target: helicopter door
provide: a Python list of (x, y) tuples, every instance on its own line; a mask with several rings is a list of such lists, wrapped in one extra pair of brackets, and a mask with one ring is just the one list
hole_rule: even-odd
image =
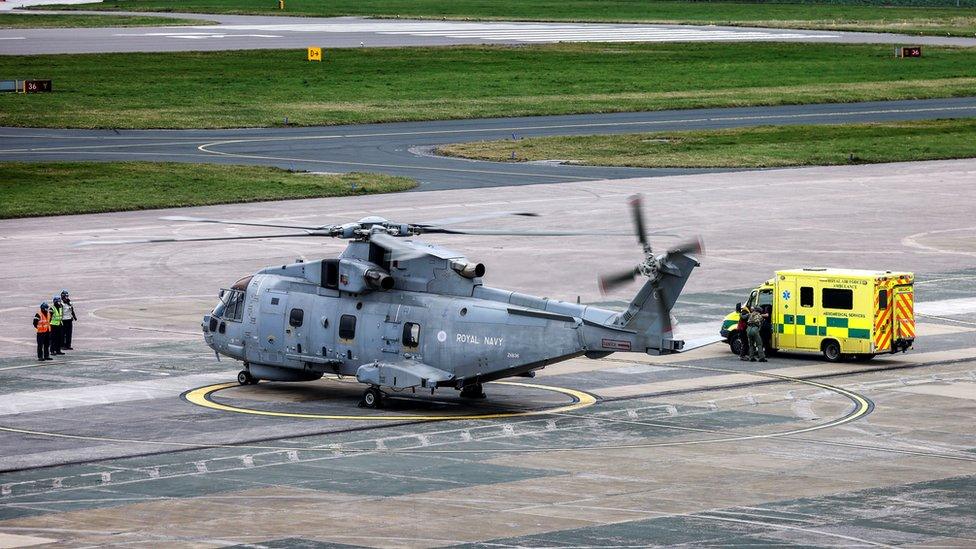
[(382, 352), (394, 355), (400, 354), (400, 345), (402, 326), (400, 319), (400, 315), (403, 305), (394, 305), (387, 314), (384, 320), (383, 326), (382, 345)]
[(284, 314), (288, 293), (284, 292), (269, 290), (261, 296), (258, 325), (258, 341), (260, 349), (260, 360), (265, 363), (278, 364), (282, 363), (282, 352), (284, 341)]
[(303, 299), (296, 299), (298, 295), (292, 294), (288, 309), (285, 314), (286, 318), (286, 324), (284, 328), (284, 339), (283, 343), (285, 356), (295, 359), (294, 355), (306, 355), (313, 354), (309, 347), (306, 317), (311, 321), (311, 315), (305, 315), (307, 308), (311, 314), (311, 308), (306, 306)]

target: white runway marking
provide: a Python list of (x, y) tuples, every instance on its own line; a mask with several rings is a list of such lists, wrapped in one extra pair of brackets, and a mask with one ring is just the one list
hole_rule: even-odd
[(257, 38), (283, 38), (279, 35), (257, 34), (232, 34), (222, 33), (192, 32), (188, 33), (184, 32), (159, 32), (155, 33), (129, 34), (116, 34), (113, 36), (121, 37), (144, 36), (158, 36), (168, 38), (193, 39), (226, 38), (252, 37)]
[(838, 35), (798, 31), (777, 32), (749, 29), (737, 30), (733, 29), (634, 25), (510, 23), (417, 22), (376, 21), (367, 23), (277, 24), (231, 25), (190, 27), (195, 30), (216, 32), (237, 31), (327, 33), (374, 33), (384, 35), (408, 35), (422, 37), (437, 37), (511, 41), (522, 42), (668, 42), (691, 41), (730, 41), (834, 38)]

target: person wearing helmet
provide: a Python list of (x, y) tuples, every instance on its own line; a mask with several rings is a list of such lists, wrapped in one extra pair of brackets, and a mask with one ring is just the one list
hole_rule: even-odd
[(62, 324), (63, 316), (63, 310), (60, 295), (53, 296), (53, 303), (50, 309), (51, 316), (50, 321), (51, 331), (50, 336), (51, 355), (64, 355), (61, 349), (63, 340), (63, 328)]
[(67, 289), (62, 289), (60, 294), (63, 314), (62, 319), (62, 333), (63, 331), (62, 349), (72, 350), (72, 340), (73, 322), (77, 319), (76, 314)]
[(38, 312), (34, 315), (33, 324), (36, 330), (38, 361), (53, 360), (50, 356), (50, 337), (51, 327), (50, 323), (51, 315), (48, 304), (44, 302), (40, 304)]

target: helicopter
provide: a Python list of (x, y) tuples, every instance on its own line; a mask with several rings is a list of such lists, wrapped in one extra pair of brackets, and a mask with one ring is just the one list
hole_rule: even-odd
[(267, 381), (314, 381), (326, 374), (353, 377), (365, 387), (359, 406), (378, 409), (389, 394), (453, 388), (463, 398), (485, 398), (484, 383), (514, 376), (533, 377), (539, 369), (579, 356), (596, 359), (618, 352), (636, 352), (656, 355), (681, 352), (685, 342), (673, 338), (671, 310), (704, 249), (698, 237), (654, 255), (645, 230), (640, 194), (629, 199), (636, 234), (644, 259), (633, 268), (598, 277), (603, 293), (643, 276), (646, 280), (623, 312), (485, 286), (486, 267), (458, 253), (413, 237), (428, 234), (551, 236), (626, 234), (603, 231), (544, 231), (450, 228), (449, 224), (504, 215), (531, 216), (535, 213), (501, 212), (429, 223), (396, 223), (375, 215), (340, 225), (307, 226), (171, 216), (164, 220), (300, 230), (284, 234), (102, 241), (98, 243), (173, 242), (306, 237), (343, 238), (349, 243), (339, 257), (267, 267), (219, 291), (219, 303), (202, 319), (203, 340), (216, 353), (244, 363), (237, 380), (242, 386)]

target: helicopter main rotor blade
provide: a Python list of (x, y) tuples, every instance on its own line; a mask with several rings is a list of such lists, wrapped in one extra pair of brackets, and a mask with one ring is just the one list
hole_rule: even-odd
[(285, 238), (321, 236), (328, 236), (308, 231), (310, 232), (283, 234), (212, 237), (178, 238), (166, 237), (150, 237), (138, 239), (91, 240), (76, 242), (71, 246), (76, 247), (95, 245), (115, 245), (149, 243), (192, 242), (237, 240), (256, 239)]
[(470, 235), (513, 236), (623, 236), (630, 235), (631, 232), (590, 230), (589, 231), (567, 230), (560, 231), (509, 229), (453, 229), (447, 228), (435, 227), (430, 230), (424, 229), (425, 233), (459, 234)]
[(284, 228), (310, 230), (321, 230), (332, 227), (328, 225), (324, 226), (307, 226), (267, 223), (212, 219), (182, 216), (167, 216), (159, 218), (160, 220), (194, 222), (231, 225), (252, 226), (276, 228)]
[(500, 212), (492, 212), (488, 213), (454, 217), (412, 224), (414, 226), (426, 228), (429, 227), (439, 227), (454, 224), (473, 221), (477, 221), (502, 217), (512, 216), (533, 217), (538, 217), (539, 214), (531, 212), (522, 212), (502, 211)]

